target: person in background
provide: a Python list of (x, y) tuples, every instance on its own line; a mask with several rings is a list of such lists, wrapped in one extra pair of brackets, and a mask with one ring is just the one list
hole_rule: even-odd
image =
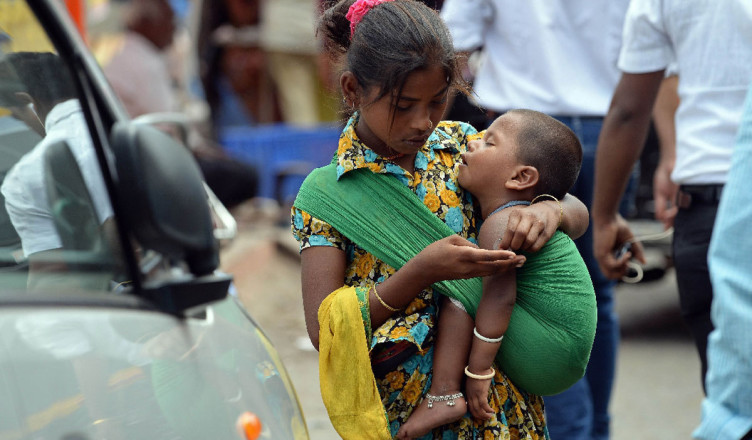
[[(136, 117), (152, 113), (179, 112), (178, 100), (164, 52), (171, 44), (176, 30), (174, 13), (167, 0), (129, 0), (125, 5), (124, 33), (94, 43), (94, 52), (108, 80), (130, 115)], [(189, 124), (186, 140), (198, 163), (208, 185), (226, 207), (231, 208), (256, 195), (258, 173), (254, 167), (228, 157), (221, 148), (206, 137), (201, 135)]]
[(204, 0), (202, 4), (198, 34), (199, 75), (204, 89), (206, 99), (211, 109), (212, 121), (216, 132), (221, 132), (223, 128), (278, 122), (282, 119), (275, 90), (267, 71), (267, 60), (261, 42), (261, 0)]
[(261, 45), (265, 52), (265, 57), (272, 82), (276, 85), (283, 122), (298, 126), (312, 126), (320, 122), (319, 93), (320, 84), (317, 62), (319, 51), (319, 46), (315, 36), (315, 28), (317, 13), (317, 0), (265, 0), (261, 6)]
[(659, 88), (652, 114), (653, 125), (656, 133), (659, 156), (652, 180), (653, 199), (655, 211), (655, 219), (660, 221), (666, 229), (673, 227), (673, 223), (678, 209), (675, 203), (678, 187), (670, 178), (671, 171), (675, 165), (676, 155), (676, 132), (674, 120), (679, 103), (678, 90), (678, 76), (670, 66), (667, 75), (662, 82)]
[(705, 440), (725, 440), (752, 439), (752, 384), (749, 380), (752, 375), (752, 290), (749, 277), (752, 272), (752, 262), (746, 253), (752, 248), (752, 237), (747, 230), (752, 218), (752, 194), (749, 190), (749, 184), (752, 173), (752, 87), (748, 93), (729, 172), (719, 206), (710, 246), (708, 262), (714, 294), (711, 310), (711, 317), (715, 328), (708, 338), (708, 371), (706, 377), (707, 396), (703, 402), (701, 424), (693, 435), (697, 438)]
[(0, 189), (5, 199), (5, 207), (12, 224), (21, 240), (22, 249), (29, 262), (28, 288), (32, 290), (45, 287), (70, 285), (67, 266), (59, 252), (64, 247), (51, 211), (46, 189), (44, 165), (45, 152), (55, 143), (65, 142), (76, 161), (92, 202), (98, 223), (103, 230), (114, 227), (111, 221), (113, 214), (97, 157), (69, 70), (57, 55), (49, 52), (14, 52), (0, 57), (0, 81), (7, 82), (14, 79), (21, 86), (13, 97), (16, 101), (15, 107), (25, 108), (26, 112), (13, 112), (33, 130), (38, 130), (43, 139), (11, 168), (3, 181)]
[(713, 327), (710, 312), (713, 291), (707, 265), (708, 249), (718, 204), (731, 161), (731, 156), (745, 96), (752, 73), (752, 5), (738, 1), (716, 2), (705, 0), (632, 0), (625, 23), (623, 45), (619, 59), (619, 68), (624, 72), (615, 91), (598, 144), (595, 193), (592, 211), (594, 234), (594, 251), (604, 274), (614, 279), (624, 275), (629, 258), (644, 259), (640, 243), (632, 245), (632, 250), (617, 259), (613, 252), (634, 239), (632, 231), (618, 212), (618, 204), (629, 174), (644, 144), (652, 109), (669, 65), (675, 61), (679, 77), (678, 90), (679, 106), (676, 112), (676, 140), (675, 165), (658, 166), (664, 182), (671, 171), (670, 181), (679, 186), (675, 202), (678, 210), (674, 219), (673, 258), (677, 278), (681, 314), (693, 337), (701, 363), (701, 383), (705, 386), (707, 338)]
[[(520, 2), (505, 0), (445, 0), (441, 14), (452, 34), (456, 50), (469, 53), (482, 48), (484, 53), (473, 83), (478, 104), (490, 113), (489, 122), (501, 113), (514, 108), (527, 108), (548, 114), (568, 125), (578, 137), (583, 147), (583, 163), (579, 178), (570, 192), (589, 207), (592, 201), (595, 153), (598, 138), (608, 106), (619, 77), (616, 61), (621, 42), (621, 32), (629, 0), (535, 0)], [(602, 276), (592, 250), (592, 228), (575, 242), (587, 266), (595, 288), (598, 312), (597, 330), (590, 360), (585, 377), (563, 393), (545, 398), (548, 429), (553, 439), (608, 439), (610, 427), (609, 406), (613, 385), (619, 336), (619, 329), (613, 301), (614, 282)]]
[(167, 0), (129, 0), (122, 2), (123, 32), (94, 42), (93, 47), (94, 53), (108, 80), (129, 114), (133, 117), (154, 112), (168, 112), (177, 110), (177, 103), (172, 87), (172, 83), (164, 54), (166, 49), (172, 44), (176, 29), (174, 13)]

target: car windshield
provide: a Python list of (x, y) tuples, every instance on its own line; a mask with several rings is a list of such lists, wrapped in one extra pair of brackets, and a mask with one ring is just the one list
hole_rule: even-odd
[(123, 273), (117, 238), (114, 232), (113, 210), (105, 187), (99, 161), (69, 68), (56, 53), (54, 47), (25, 1), (0, 0), (0, 284), (8, 290), (52, 291), (111, 290), (120, 283), (127, 282)]

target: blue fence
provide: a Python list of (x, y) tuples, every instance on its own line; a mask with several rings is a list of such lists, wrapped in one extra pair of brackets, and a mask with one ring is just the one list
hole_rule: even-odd
[(223, 130), (220, 136), (220, 142), (231, 156), (256, 166), (259, 172), (259, 197), (278, 198), (283, 202), (295, 196), (305, 176), (310, 169), (328, 164), (336, 151), (341, 128), (327, 125), (310, 128), (293, 127), (283, 124), (276, 124), (256, 127), (238, 127)]

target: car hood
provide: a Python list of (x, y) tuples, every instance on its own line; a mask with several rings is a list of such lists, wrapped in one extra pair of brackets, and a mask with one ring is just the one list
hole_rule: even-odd
[(153, 311), (120, 308), (71, 306), (67, 307), (37, 304), (26, 306), (0, 307), (0, 415), (0, 439), (123, 439), (146, 438), (173, 439), (243, 439), (236, 426), (238, 418), (246, 412), (254, 413), (261, 422), (263, 439), (308, 439), (306, 427), (290, 380), (269, 340), (245, 313), (234, 298), (230, 297), (203, 309), (192, 318), (180, 318)]

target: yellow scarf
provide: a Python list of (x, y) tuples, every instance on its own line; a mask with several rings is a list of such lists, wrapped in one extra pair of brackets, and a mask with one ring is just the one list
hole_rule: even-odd
[(392, 439), (386, 415), (372, 370), (362, 318), (355, 287), (345, 286), (329, 294), (321, 304), (318, 312), (319, 330), (319, 373), (322, 398), (334, 427), (344, 440), (357, 439), (373, 440)]

